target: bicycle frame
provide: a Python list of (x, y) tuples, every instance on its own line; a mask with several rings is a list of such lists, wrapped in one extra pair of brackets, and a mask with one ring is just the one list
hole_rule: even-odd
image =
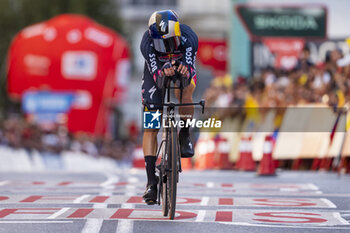
[[(205, 101), (203, 100), (197, 103), (183, 103), (182, 100), (184, 86), (183, 85), (184, 81), (179, 77), (179, 73), (176, 72), (176, 75), (172, 77), (168, 77), (165, 81), (165, 88), (162, 89), (162, 103), (160, 107), (165, 108), (166, 114), (162, 120), (172, 127), (165, 128), (165, 138), (162, 139), (156, 155), (158, 160), (160, 154), (163, 148), (161, 164), (157, 166), (159, 172), (160, 178), (158, 185), (157, 203), (160, 205), (160, 197), (162, 194), (163, 205), (163, 215), (167, 216), (170, 209), (169, 218), (173, 219), (175, 215), (177, 185), (179, 178), (179, 173), (182, 172), (181, 162), (180, 147), (178, 137), (177, 126), (171, 123), (175, 121), (175, 108), (183, 106), (193, 106), (198, 105), (202, 106), (202, 114), (204, 111)], [(180, 89), (180, 103), (175, 103), (170, 101), (171, 89)], [(151, 103), (144, 103), (148, 108), (148, 104), (153, 104)], [(180, 81), (177, 86), (177, 81)], [(164, 101), (166, 96), (166, 102)], [(168, 190), (172, 190), (172, 193)]]
[[(178, 80), (176, 76), (174, 76), (172, 77), (167, 78), (166, 84), (162, 91), (162, 103), (160, 107), (167, 107), (166, 110), (166, 116), (167, 118), (165, 120), (168, 124), (168, 122), (175, 121), (175, 107), (187, 106), (191, 106), (200, 105), (202, 108), (202, 113), (204, 113), (205, 101), (203, 100), (199, 101), (201, 102), (193, 103), (182, 103), (183, 89), (182, 82), (180, 81), (180, 87), (172, 86), (171, 85), (172, 82), (175, 86)], [(170, 97), (170, 91), (173, 89), (179, 89), (180, 91), (180, 103), (178, 104), (171, 102)], [(158, 150), (156, 155), (158, 159), (158, 157), (161, 151), (162, 147), (166, 140), (166, 138), (163, 138), (158, 148)], [(165, 98), (165, 96), (167, 97), (167, 101), (166, 103), (164, 102)], [(145, 103), (145, 105), (148, 105), (153, 103)], [(180, 169), (182, 172), (181, 167), (181, 161), (180, 164)]]

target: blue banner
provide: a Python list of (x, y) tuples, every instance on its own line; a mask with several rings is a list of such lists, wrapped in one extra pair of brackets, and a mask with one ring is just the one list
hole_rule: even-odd
[(26, 113), (32, 114), (47, 113), (68, 113), (71, 108), (72, 104), (74, 100), (74, 93), (60, 92), (35, 92), (29, 91), (31, 92), (27, 92), (23, 95), (22, 102), (22, 110)]

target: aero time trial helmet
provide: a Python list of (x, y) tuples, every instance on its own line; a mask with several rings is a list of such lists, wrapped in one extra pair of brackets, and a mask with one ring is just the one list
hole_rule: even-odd
[(177, 14), (172, 10), (165, 10), (163, 11), (158, 11), (154, 12), (150, 18), (148, 23), (150, 36), (153, 38), (154, 44), (155, 49), (159, 52), (168, 53), (172, 52), (177, 49), (180, 44), (180, 35), (181, 37), (180, 25)]

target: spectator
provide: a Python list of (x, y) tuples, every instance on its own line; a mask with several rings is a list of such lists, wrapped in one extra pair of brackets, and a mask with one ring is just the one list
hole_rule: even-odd
[[(300, 104), (319, 103), (325, 103), (333, 107), (343, 106), (349, 99), (350, 75), (350, 55), (343, 56), (339, 50), (334, 50), (327, 53), (324, 63), (314, 65), (310, 58), (310, 50), (306, 45), (301, 52), (297, 67), (290, 71), (280, 70), (269, 68), (262, 71), (261, 74), (253, 78), (246, 79), (241, 77), (233, 84), (233, 88), (226, 88), (219, 79), (214, 79), (210, 86), (206, 91), (204, 95), (207, 105), (211, 107), (227, 107), (231, 108), (219, 117), (249, 117), (254, 116), (257, 120), (259, 115), (264, 114), (265, 108), (271, 108), (292, 106)], [(259, 108), (258, 112), (251, 111), (251, 108)], [(282, 115), (284, 111), (277, 110)], [(239, 106), (239, 111), (236, 110)]]
[(301, 53), (296, 67), (298, 70), (302, 70), (304, 72), (308, 72), (308, 69), (314, 65), (310, 58), (310, 48), (306, 45), (303, 49)]

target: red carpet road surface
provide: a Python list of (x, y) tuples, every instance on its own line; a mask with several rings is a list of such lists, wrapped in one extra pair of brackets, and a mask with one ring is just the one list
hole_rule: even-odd
[(145, 188), (145, 174), (143, 170), (132, 169), (116, 171), (108, 174), (98, 173), (67, 173), (63, 172), (51, 173), (0, 173), (0, 233), (77, 232), (81, 233), (140, 232), (144, 233), (151, 232), (265, 232), (350, 232), (350, 176), (346, 175), (340, 177), (332, 173), (298, 172), (280, 171), (276, 177), (258, 177), (253, 173), (248, 173), (233, 171), (192, 171), (181, 173), (178, 190), (177, 211), (175, 220), (171, 221), (161, 215), (161, 206), (148, 206), (143, 203), (141, 196)]

